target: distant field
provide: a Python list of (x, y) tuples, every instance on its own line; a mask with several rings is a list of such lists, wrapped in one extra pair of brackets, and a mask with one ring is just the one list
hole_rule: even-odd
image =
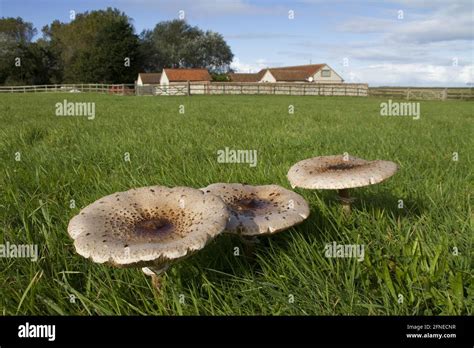
[[(380, 103), (387, 99), (344, 97), (246, 96), (133, 97), (67, 93), (63, 94), (0, 94), (0, 243), (38, 244), (40, 258), (36, 263), (26, 259), (0, 258), (0, 314), (62, 314), (241, 315), (266, 314), (283, 315), (330, 314), (387, 315), (473, 314), (474, 292), (472, 259), (474, 220), (472, 211), (474, 154), (474, 103), (458, 101), (421, 101), (421, 118), (380, 116)], [(400, 171), (386, 183), (352, 191), (357, 199), (352, 216), (344, 220), (333, 192), (295, 189), (310, 202), (311, 215), (302, 225), (260, 241), (254, 262), (233, 254), (234, 246), (241, 246), (239, 239), (225, 235), (219, 237), (204, 251), (173, 266), (165, 277), (161, 296), (154, 292), (150, 280), (140, 270), (112, 268), (95, 264), (76, 254), (67, 232), (67, 223), (79, 210), (102, 196), (134, 187), (152, 185), (204, 187), (213, 182), (275, 183), (290, 188), (285, 174), (294, 162), (314, 156), (345, 153), (362, 158), (391, 160), (399, 164)], [(55, 116), (55, 104), (64, 100), (96, 102), (95, 119)], [(325, 258), (324, 245), (334, 241), (341, 244), (365, 244), (365, 260)], [(225, 148), (258, 150), (258, 165), (217, 163), (217, 151)], [(289, 104), (294, 106), (294, 115), (288, 113)], [(130, 154), (130, 162), (124, 161), (125, 152)], [(453, 152), (458, 153), (458, 161), (453, 161)], [(73, 198), (77, 208), (69, 208)], [(184, 115), (178, 112), (184, 104)]]

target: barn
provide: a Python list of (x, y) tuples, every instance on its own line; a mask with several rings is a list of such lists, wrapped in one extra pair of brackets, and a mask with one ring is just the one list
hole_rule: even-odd
[(194, 82), (209, 83), (212, 79), (207, 69), (190, 69), (180, 68), (178, 69), (163, 69), (160, 80), (160, 85), (168, 85), (175, 82)]
[(143, 86), (159, 84), (160, 83), (161, 73), (139, 73), (136, 83), (139, 86)]

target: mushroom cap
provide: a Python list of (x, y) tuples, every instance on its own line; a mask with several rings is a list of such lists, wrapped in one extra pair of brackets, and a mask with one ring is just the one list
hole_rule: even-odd
[(160, 267), (174, 260), (187, 256), (202, 248), (212, 239), (224, 230), (229, 217), (227, 207), (220, 198), (192, 188), (184, 187), (169, 188), (162, 186), (149, 186), (116, 193), (106, 196), (87, 206), (71, 219), (68, 228), (68, 233), (74, 240), (74, 246), (79, 254), (98, 263), (107, 263), (119, 267)]
[(227, 224), (226, 232), (248, 236), (265, 235), (275, 233), (300, 223), (308, 217), (310, 212), (308, 204), (302, 196), (294, 192), (277, 185), (266, 185), (258, 186), (246, 185), (238, 183), (215, 183), (201, 189), (206, 193), (210, 193), (220, 197), (227, 205), (230, 211), (230, 218)]
[(292, 187), (299, 187), (309, 189), (343, 189), (361, 187), (379, 183), (394, 175), (399, 168), (395, 162), (378, 160), (370, 161), (350, 156), (336, 155), (334, 156), (321, 156), (303, 160), (293, 165), (290, 169), (287, 175)]

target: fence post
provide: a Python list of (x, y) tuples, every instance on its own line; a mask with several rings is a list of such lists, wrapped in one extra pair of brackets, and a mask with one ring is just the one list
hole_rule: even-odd
[(406, 100), (409, 100), (410, 96), (410, 88), (407, 88), (407, 91)]
[(443, 100), (446, 100), (447, 98), (447, 88), (445, 88), (443, 94)]

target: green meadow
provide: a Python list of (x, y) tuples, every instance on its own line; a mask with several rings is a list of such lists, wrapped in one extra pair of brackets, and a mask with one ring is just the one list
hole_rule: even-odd
[[(38, 259), (0, 257), (0, 314), (8, 315), (382, 315), (472, 315), (474, 311), (473, 258), (474, 215), (472, 210), (474, 154), (474, 103), (458, 101), (420, 101), (420, 120), (407, 116), (380, 116), (380, 104), (387, 99), (347, 97), (255, 96), (128, 97), (106, 95), (65, 93), (61, 94), (0, 94), (0, 244), (38, 245)], [(118, 269), (94, 263), (76, 254), (67, 230), (68, 221), (84, 207), (103, 196), (134, 187), (154, 185), (203, 187), (215, 182), (238, 182), (250, 184), (277, 184), (290, 189), (286, 174), (292, 164), (310, 157), (345, 153), (370, 160), (381, 159), (395, 161), (400, 167), (398, 173), (384, 183), (350, 191), (356, 199), (351, 216), (344, 217), (334, 192), (294, 189), (310, 203), (311, 215), (304, 223), (272, 236), (260, 238), (253, 259), (234, 253), (244, 246), (237, 236), (221, 235), (200, 252), (174, 265), (164, 276), (161, 293), (155, 292), (149, 278), (139, 269)], [(75, 102), (95, 102), (95, 117), (57, 116), (55, 104), (65, 100)], [(253, 167), (246, 163), (218, 163), (217, 152), (226, 148), (257, 151), (257, 165)], [(326, 243), (364, 245), (364, 258), (331, 258), (324, 255)]]

